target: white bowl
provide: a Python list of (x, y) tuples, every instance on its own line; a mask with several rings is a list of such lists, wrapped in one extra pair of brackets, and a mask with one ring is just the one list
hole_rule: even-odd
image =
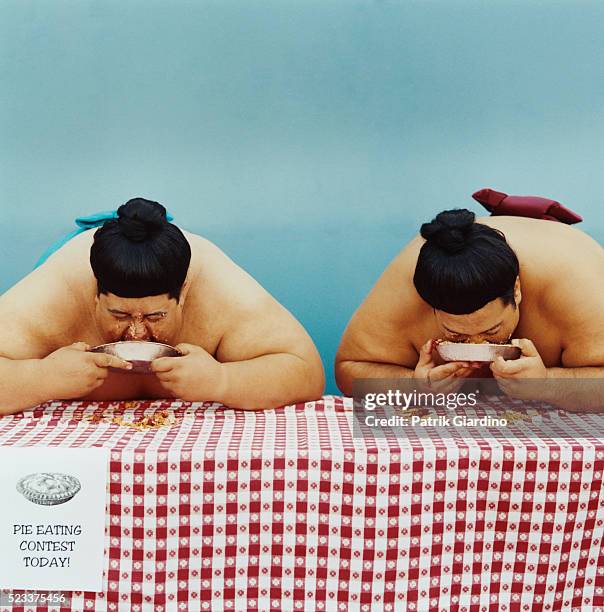
[(150, 369), (150, 363), (155, 359), (162, 357), (175, 357), (183, 355), (178, 350), (169, 345), (160, 343), (143, 341), (121, 341), (97, 346), (90, 349), (91, 352), (104, 353), (116, 356), (126, 361), (130, 362), (133, 366), (131, 370), (124, 370), (117, 368), (110, 368), (111, 370), (123, 373), (140, 373), (149, 374), (153, 372)]
[(436, 344), (436, 349), (441, 358), (446, 362), (455, 361), (492, 362), (499, 356), (506, 360), (511, 360), (518, 359), (521, 354), (521, 349), (515, 345), (509, 344), (469, 343), (459, 343), (444, 341)]

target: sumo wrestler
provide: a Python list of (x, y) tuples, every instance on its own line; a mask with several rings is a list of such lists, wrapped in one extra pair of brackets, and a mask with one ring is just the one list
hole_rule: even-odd
[[(214, 401), (245, 409), (267, 408), (320, 398), (325, 385), (321, 361), (312, 340), (295, 318), (256, 282), (207, 239), (182, 230), (167, 221), (165, 208), (156, 202), (137, 198), (118, 208), (118, 218), (106, 222), (101, 228), (84, 232), (72, 240), (0, 298), (0, 413), (13, 413), (51, 399), (115, 400), (145, 398), (180, 398), (193, 401)], [(151, 340), (177, 346), (183, 356), (161, 358), (152, 362), (153, 375), (128, 373), (129, 364), (111, 355), (88, 352), (89, 347), (121, 340)]]
[[(367, 378), (420, 378), (433, 389), (444, 392), (458, 390), (463, 378), (493, 376), (504, 391), (513, 397), (544, 400), (569, 409), (580, 405), (588, 409), (600, 409), (602, 397), (564, 397), (564, 384), (540, 386), (557, 390), (549, 396), (533, 397), (528, 390), (537, 387), (521, 383), (528, 380), (603, 379), (604, 372), (604, 249), (585, 233), (558, 222), (507, 216), (476, 219), (472, 212), (462, 209), (441, 212), (432, 222), (421, 225), (421, 234), (412, 240), (389, 265), (349, 322), (337, 354), (335, 367), (337, 383), (344, 393), (351, 394), (353, 380)], [(439, 363), (435, 347), (435, 340), (505, 343), (510, 340), (521, 348), (521, 358), (507, 362), (500, 357), (490, 364), (461, 362)]]

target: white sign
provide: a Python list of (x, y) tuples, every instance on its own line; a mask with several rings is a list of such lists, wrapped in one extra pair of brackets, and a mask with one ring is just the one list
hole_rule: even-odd
[(11, 447), (0, 446), (0, 588), (102, 592), (103, 586), (105, 527), (105, 511), (109, 454), (106, 448)]

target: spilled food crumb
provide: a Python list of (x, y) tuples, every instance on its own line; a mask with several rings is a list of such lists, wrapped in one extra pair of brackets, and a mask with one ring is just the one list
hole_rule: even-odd
[(532, 420), (532, 417), (526, 413), (518, 412), (514, 410), (506, 410), (502, 416), (507, 419), (508, 423), (521, 420)]
[(412, 417), (413, 416), (418, 416), (422, 417), (427, 415), (431, 412), (427, 408), (421, 407), (413, 407), (402, 411), (404, 415)]
[(147, 415), (138, 420), (128, 420), (122, 416), (100, 415), (93, 415), (86, 420), (92, 423), (111, 423), (120, 426), (130, 427), (139, 430), (157, 429), (162, 427), (175, 425), (178, 422), (174, 415), (165, 410), (155, 412), (153, 415)]

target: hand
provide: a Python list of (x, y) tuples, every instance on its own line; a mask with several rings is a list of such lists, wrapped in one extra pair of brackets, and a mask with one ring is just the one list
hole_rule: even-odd
[(429, 391), (440, 393), (449, 393), (456, 392), (464, 382), (464, 378), (470, 377), (475, 370), (475, 366), (470, 362), (449, 362), (442, 365), (436, 365), (433, 354), (436, 345), (436, 341), (431, 339), (424, 344), (421, 348), (418, 362), (414, 372), (414, 378), (422, 379), (426, 381), (425, 385)]
[(70, 345), (56, 350), (41, 360), (42, 374), (42, 381), (49, 391), (49, 396), (55, 399), (71, 399), (84, 396), (103, 384), (109, 373), (108, 368), (110, 367), (128, 370), (132, 368), (132, 364), (110, 354), (89, 352), (90, 346), (83, 342), (77, 342)]
[(515, 339), (510, 342), (521, 348), (521, 357), (515, 360), (504, 360), (500, 355), (491, 363), (490, 368), (500, 388), (509, 396), (520, 399), (535, 399), (534, 394), (539, 384), (528, 384), (527, 379), (547, 379), (547, 369), (533, 342), (528, 339)]
[(226, 386), (226, 377), (221, 364), (202, 348), (191, 344), (182, 343), (174, 347), (183, 354), (177, 357), (164, 357), (156, 359), (151, 363), (151, 369), (156, 375), (161, 384), (176, 397), (188, 401), (220, 401)]

